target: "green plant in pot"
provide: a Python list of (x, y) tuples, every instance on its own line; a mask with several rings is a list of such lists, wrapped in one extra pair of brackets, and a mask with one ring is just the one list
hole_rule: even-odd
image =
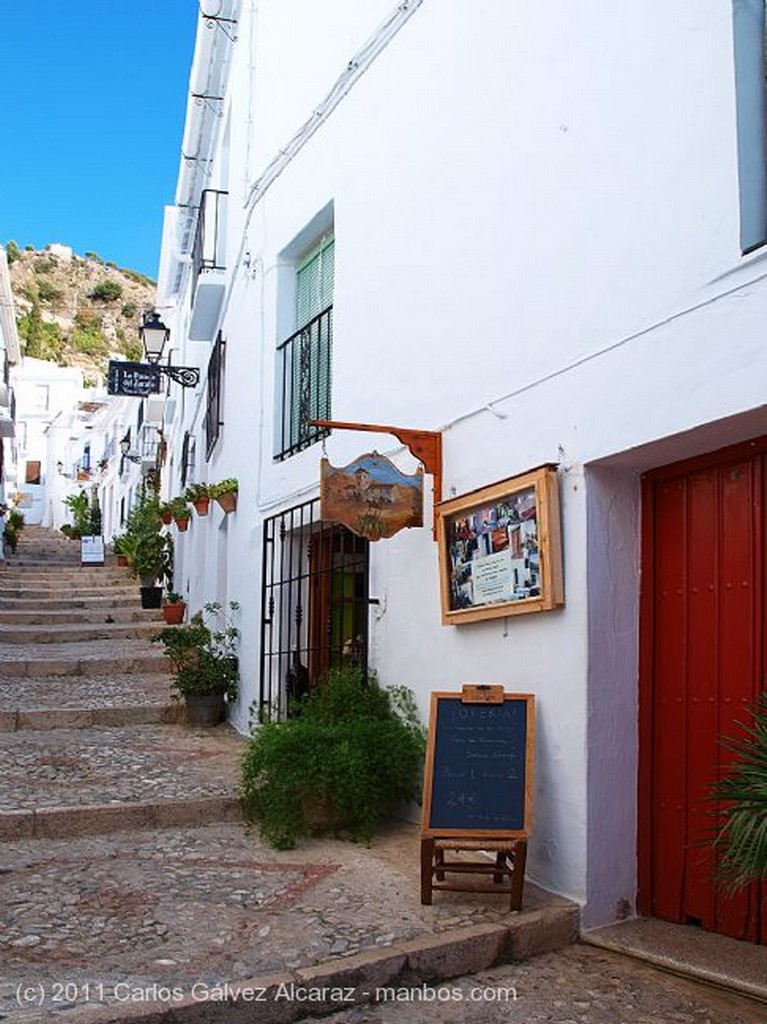
[(196, 482), (188, 485), (184, 492), (184, 498), (193, 505), (198, 515), (204, 517), (208, 514), (211, 498), (208, 485), (200, 482)]
[(160, 514), (160, 503), (155, 489), (145, 485), (140, 493), (139, 500), (128, 517), (127, 532), (133, 539), (133, 556), (130, 564), (133, 575), (139, 579), (141, 591), (142, 606), (146, 608), (160, 608), (162, 599), (162, 583), (171, 583), (173, 568), (173, 541), (169, 534), (163, 532)]
[(68, 535), (76, 540), (85, 535), (89, 535), (91, 519), (91, 511), (89, 497), (84, 489), (68, 496), (62, 500), (72, 515), (71, 529)]
[(187, 530), (190, 517), (190, 513), (186, 499), (180, 496), (176, 496), (169, 503), (169, 509), (179, 531), (183, 532)]
[(186, 624), (166, 627), (152, 638), (162, 644), (171, 663), (173, 671), (173, 698), (186, 701), (188, 724), (195, 726), (209, 726), (218, 724), (224, 717), (226, 703), (235, 700), (238, 692), (239, 666), (237, 651), (239, 632), (233, 620), (239, 609), (238, 602), (230, 602), (227, 615), (219, 602), (210, 602)]
[(718, 815), (719, 826), (713, 839), (714, 852), (718, 859), (719, 876), (725, 887), (732, 890), (767, 878), (767, 692), (761, 694), (751, 709), (752, 720), (750, 724), (739, 723), (743, 732), (741, 737), (721, 739), (722, 744), (736, 756), (728, 774), (712, 787), (711, 798), (721, 804)]
[(235, 511), (237, 506), (238, 488), (238, 480), (235, 478), (227, 478), (217, 483), (210, 485), (208, 489), (209, 496), (215, 499), (226, 514)]
[(295, 716), (281, 722), (267, 721), (255, 727), (242, 761), (240, 790), (246, 819), (258, 822), (265, 839), (279, 849), (293, 848), (298, 837), (326, 829), (343, 830), (356, 839), (370, 840), (384, 816), (401, 803), (421, 800), (421, 767), (425, 749), (425, 731), (420, 723), (412, 693), (407, 687), (380, 688), (375, 679), (357, 668), (336, 669), (297, 706)]
[(166, 593), (162, 605), (163, 616), (167, 625), (179, 625), (183, 620), (186, 607), (186, 603), (182, 595), (170, 589)]

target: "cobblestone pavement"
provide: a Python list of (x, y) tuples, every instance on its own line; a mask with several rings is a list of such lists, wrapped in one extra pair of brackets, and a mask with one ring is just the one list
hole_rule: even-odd
[[(402, 940), (437, 937), (471, 925), (508, 923), (507, 902), (464, 893), (438, 898), (432, 907), (420, 905), (418, 883), (418, 828), (408, 824), (392, 825), (368, 847), (329, 838), (310, 840), (294, 851), (277, 853), (238, 823), (191, 828), (128, 832), (63, 841), (7, 842), (0, 849), (0, 1019), (36, 1020), (37, 1005), (18, 1006), (18, 986), (41, 986), (48, 1000), (45, 1010), (64, 1010), (66, 1001), (51, 1002), (57, 986), (69, 984), (80, 1000), (114, 1006), (115, 986), (126, 985), (145, 991), (160, 985), (191, 993), (193, 986), (231, 983), (334, 960), (341, 962), (366, 950), (381, 951)], [(549, 905), (556, 899), (528, 884), (525, 893), (526, 910)]]
[(88, 708), (146, 705), (153, 704), (168, 705), (170, 697), (170, 675), (136, 673), (128, 675), (54, 676), (24, 678), (23, 693), (19, 692), (19, 678), (0, 678), (0, 711), (11, 711), (31, 709)]
[(170, 725), (146, 725), (129, 728), (60, 729), (42, 732), (17, 732), (4, 735), (0, 753), (0, 808), (14, 810), (151, 800), (191, 799), (222, 794), (232, 796), (242, 750), (242, 742), (228, 729), (197, 731)]
[[(450, 1024), (616, 1024), (763, 1024), (767, 1019), (767, 1007), (697, 983), (666, 974), (631, 959), (578, 944), (558, 953), (546, 954), (524, 963), (505, 965), (467, 977), (418, 986), (382, 990), (382, 1001), (375, 1005), (360, 1006), (327, 1016), (305, 1018), (305, 1024)], [(310, 1003), (310, 991), (303, 994)], [(338, 992), (339, 1004), (345, 994)]]

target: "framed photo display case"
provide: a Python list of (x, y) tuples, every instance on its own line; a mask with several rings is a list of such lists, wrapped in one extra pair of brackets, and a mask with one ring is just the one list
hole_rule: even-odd
[(556, 466), (548, 465), (444, 502), (437, 507), (440, 584), (443, 625), (458, 625), (484, 619), (555, 609), (564, 604), (559, 499)]

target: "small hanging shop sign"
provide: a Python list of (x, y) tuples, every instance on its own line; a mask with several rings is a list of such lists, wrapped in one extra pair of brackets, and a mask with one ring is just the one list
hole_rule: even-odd
[(423, 526), (423, 470), (419, 468), (415, 475), (404, 474), (387, 458), (374, 452), (361, 456), (344, 468), (333, 467), (327, 459), (322, 458), (320, 484), (321, 518), (345, 525), (354, 533), (370, 541), (388, 538), (404, 528)]

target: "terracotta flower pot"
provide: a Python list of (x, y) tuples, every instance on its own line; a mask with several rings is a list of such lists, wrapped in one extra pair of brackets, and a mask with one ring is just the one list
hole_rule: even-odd
[(127, 556), (119, 553), (116, 557), (118, 566), (125, 567), (128, 565), (128, 560)]
[(180, 532), (184, 532), (188, 529), (189, 521), (189, 517), (180, 517), (175, 519), (175, 523), (179, 531)]
[(194, 500), (193, 504), (198, 516), (207, 516), (211, 499), (207, 497), (203, 497), (198, 499)]
[(173, 518), (171, 512), (163, 512), (161, 515), (161, 520), (164, 525), (168, 525), (172, 522)]
[(235, 511), (237, 506), (237, 492), (235, 491), (222, 493), (215, 498), (223, 511), (228, 514)]
[(171, 625), (175, 625), (180, 624), (183, 620), (186, 608), (186, 602), (178, 602), (174, 603), (165, 603), (162, 608), (163, 614), (166, 624)]

